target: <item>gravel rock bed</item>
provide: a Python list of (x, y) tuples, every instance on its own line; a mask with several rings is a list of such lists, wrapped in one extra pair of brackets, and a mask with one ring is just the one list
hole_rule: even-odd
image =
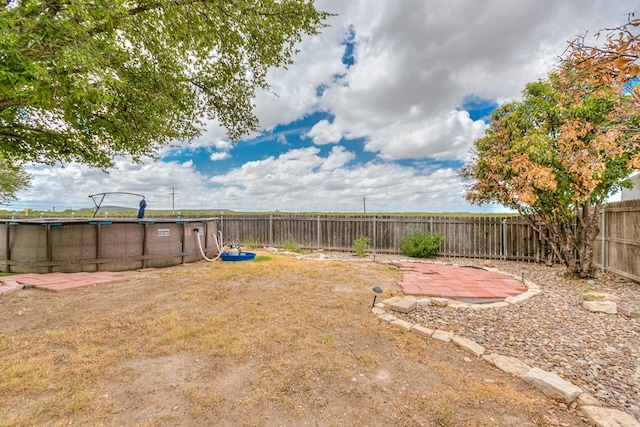
[[(606, 405), (622, 410), (640, 420), (640, 321), (626, 316), (591, 312), (582, 308), (583, 294), (590, 290), (609, 293), (621, 297), (621, 305), (640, 313), (640, 285), (611, 274), (599, 273), (593, 285), (583, 280), (568, 279), (562, 275), (564, 270), (561, 266), (552, 267), (536, 264), (526, 264), (525, 278), (539, 285), (542, 292), (516, 306), (492, 309), (466, 309), (431, 306), (419, 308), (405, 315), (396, 315), (429, 328), (446, 330), (471, 339), (493, 352), (517, 358), (531, 366), (555, 373), (588, 392)], [(512, 262), (494, 262), (497, 269), (519, 277), (523, 264)], [(482, 260), (455, 259), (455, 264), (482, 266)]]
[[(517, 358), (531, 366), (555, 373), (586, 391), (608, 406), (622, 410), (640, 420), (640, 320), (625, 316), (591, 312), (582, 307), (583, 294), (588, 291), (606, 292), (620, 297), (621, 304), (635, 312), (640, 312), (640, 284), (612, 274), (599, 272), (592, 285), (586, 280), (571, 279), (563, 276), (564, 269), (560, 266), (502, 261), (492, 261), (498, 270), (520, 278), (524, 266), (526, 280), (538, 284), (542, 292), (514, 307), (484, 309), (439, 307), (434, 305), (420, 307), (408, 314), (394, 313), (396, 317), (422, 325), (428, 328), (448, 331), (473, 340), (486, 348), (488, 354), (493, 352)], [(322, 258), (372, 261), (372, 255), (359, 259), (350, 254), (324, 253)], [(483, 266), (484, 259), (455, 259), (446, 261), (462, 266)], [(375, 260), (381, 262), (397, 260), (422, 262), (397, 255), (377, 254)]]

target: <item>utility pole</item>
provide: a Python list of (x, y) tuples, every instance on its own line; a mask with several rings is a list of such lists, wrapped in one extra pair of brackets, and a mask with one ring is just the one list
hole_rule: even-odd
[(363, 209), (365, 216), (366, 214), (366, 196), (363, 196)]
[(175, 193), (176, 195), (175, 187), (172, 186), (170, 195), (172, 196), (172, 215), (176, 214), (175, 213)]

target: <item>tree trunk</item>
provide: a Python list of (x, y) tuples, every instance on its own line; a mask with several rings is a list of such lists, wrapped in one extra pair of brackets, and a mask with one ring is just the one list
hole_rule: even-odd
[(593, 265), (593, 247), (595, 239), (599, 233), (598, 218), (602, 206), (598, 203), (591, 208), (588, 204), (584, 204), (578, 211), (576, 233), (576, 251), (578, 255), (579, 264), (576, 274), (579, 278), (590, 278), (594, 276), (595, 271)]
[(594, 276), (593, 259), (593, 244), (599, 231), (598, 224), (598, 217), (601, 207), (599, 203), (592, 208), (587, 203), (580, 207), (572, 216), (566, 216), (557, 212), (554, 216), (539, 215), (535, 216), (527, 216), (528, 221), (538, 232), (540, 237), (547, 242), (556, 257), (565, 267), (568, 275), (581, 278), (589, 278)]

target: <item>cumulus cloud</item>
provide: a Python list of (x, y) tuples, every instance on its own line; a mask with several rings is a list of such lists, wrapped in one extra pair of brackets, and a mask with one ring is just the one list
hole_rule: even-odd
[[(610, 2), (550, 1), (526, 0), (515, 2), (497, 0), (481, 2), (464, 1), (444, 2), (427, 2), (415, 0), (398, 2), (387, 1), (367, 2), (367, 13), (351, 13), (365, 10), (363, 2), (348, 2), (351, 8), (343, 25), (353, 29), (356, 33), (355, 62), (341, 78), (325, 89), (319, 103), (320, 107), (335, 116), (333, 123), (319, 122), (309, 134), (316, 144), (336, 143), (341, 138), (366, 137), (367, 149), (378, 153), (385, 159), (428, 157), (458, 159), (465, 159), (472, 143), (484, 129), (484, 124), (471, 122), (457, 111), (465, 98), (471, 95), (499, 101), (517, 98), (526, 83), (546, 76), (566, 46), (566, 41), (589, 29), (621, 21), (633, 2), (616, 5), (617, 11)], [(319, 1), (319, 6), (327, 5), (328, 9), (338, 7), (334, 1)]]
[(369, 211), (439, 211), (446, 205), (448, 211), (470, 211), (474, 209), (463, 201), (464, 190), (462, 181), (452, 169), (425, 170), (383, 162), (375, 162), (349, 167), (344, 167), (354, 156), (342, 147), (334, 147), (326, 157), (321, 156), (319, 148), (309, 147), (304, 149), (291, 150), (279, 156), (248, 163), (223, 175), (212, 177), (209, 182), (220, 185), (214, 192), (216, 198), (225, 206), (235, 206), (239, 209), (269, 211), (277, 210), (312, 211), (358, 211), (362, 209), (362, 201), (365, 196)]
[[(151, 160), (141, 164), (132, 163), (129, 158), (120, 158), (116, 160), (116, 167), (107, 173), (80, 165), (72, 164), (63, 168), (40, 165), (28, 167), (27, 171), (33, 176), (33, 187), (23, 193), (17, 206), (27, 206), (31, 208), (46, 210), (54, 208), (58, 210), (95, 207), (88, 195), (107, 192), (125, 192), (145, 195), (150, 209), (171, 209), (172, 191), (179, 187), (182, 198), (189, 192), (204, 194), (204, 177), (196, 171), (192, 161), (178, 162), (155, 162)], [(113, 194), (105, 197), (105, 204), (136, 208), (138, 200), (133, 196)]]
[(342, 167), (348, 163), (352, 160), (356, 158), (355, 154), (348, 152), (345, 148), (340, 146), (335, 146), (337, 147), (333, 147), (331, 152), (327, 158), (321, 166), (321, 170), (334, 170)]
[(219, 161), (230, 158), (231, 156), (229, 152), (215, 152), (211, 154), (210, 153), (209, 159), (212, 161)]
[(323, 145), (340, 142), (344, 135), (340, 130), (335, 127), (327, 120), (323, 119), (316, 123), (304, 136), (312, 139), (313, 143), (317, 145)]
[[(380, 157), (386, 160), (411, 159), (419, 159), (430, 157), (436, 159), (453, 159), (467, 161), (470, 154), (469, 148), (473, 141), (482, 136), (487, 126), (483, 121), (472, 121), (467, 111), (454, 110), (438, 117), (433, 117), (417, 122), (401, 122), (393, 124), (375, 134), (365, 145), (366, 150), (380, 153)], [(398, 135), (403, 135), (399, 139)]]

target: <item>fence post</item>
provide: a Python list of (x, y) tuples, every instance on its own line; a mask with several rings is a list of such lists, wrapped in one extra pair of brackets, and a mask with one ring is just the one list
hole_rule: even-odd
[(430, 217), (429, 222), (429, 226), (430, 234), (433, 235), (433, 228), (434, 218), (432, 217)]
[(317, 249), (320, 250), (321, 248), (321, 227), (320, 214), (317, 214)]
[(606, 205), (603, 205), (601, 210), (602, 218), (602, 237), (601, 260), (601, 268), (602, 272), (606, 272), (606, 266), (605, 262), (606, 258), (606, 221)]
[(502, 252), (503, 260), (507, 260), (507, 231), (506, 233), (507, 220), (505, 217), (502, 221)]
[(270, 213), (269, 216), (269, 246), (273, 247), (273, 213)]

